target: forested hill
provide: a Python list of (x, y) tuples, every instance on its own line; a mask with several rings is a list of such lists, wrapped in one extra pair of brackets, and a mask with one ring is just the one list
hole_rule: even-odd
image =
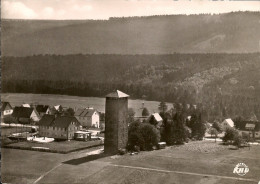
[(2, 47), (3, 55), (8, 56), (25, 56), (43, 54), (55, 54), (59, 55), (74, 54), (151, 54), (167, 54), (176, 52), (185, 53), (207, 53), (211, 52), (216, 53), (224, 52), (233, 53), (259, 52), (260, 25), (259, 22), (260, 12), (236, 12), (216, 15), (203, 14), (201, 15), (173, 15), (140, 17), (118, 18), (111, 18), (108, 20), (86, 20), (82, 21), (74, 20), (63, 21), (29, 20), (2, 20)]

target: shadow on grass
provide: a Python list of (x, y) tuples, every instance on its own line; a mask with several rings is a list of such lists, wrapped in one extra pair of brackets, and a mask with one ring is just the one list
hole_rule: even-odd
[(75, 159), (73, 159), (63, 162), (65, 164), (75, 165), (79, 165), (84, 163), (96, 160), (107, 157), (112, 156), (112, 154), (109, 154), (101, 153), (99, 154), (89, 155), (87, 156)]

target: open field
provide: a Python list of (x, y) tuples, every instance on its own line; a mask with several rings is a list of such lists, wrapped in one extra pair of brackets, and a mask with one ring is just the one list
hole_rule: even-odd
[(67, 153), (78, 150), (90, 148), (89, 147), (99, 146), (103, 144), (102, 141), (99, 140), (95, 141), (88, 141), (86, 142), (82, 141), (78, 141), (72, 140), (70, 141), (64, 141), (56, 142), (56, 141), (48, 143), (42, 143), (32, 142), (26, 141), (13, 143), (6, 146), (8, 148), (22, 149), (29, 150), (41, 150), (49, 152), (62, 153)]
[[(137, 155), (109, 156), (103, 154), (95, 155), (88, 155), (87, 150), (71, 153), (64, 155), (49, 153), (32, 152), (23, 150), (3, 149), (3, 162), (2, 170), (3, 182), (14, 183), (94, 183), (172, 183), (179, 184), (177, 183), (194, 184), (198, 183), (207, 184), (239, 184), (252, 183), (256, 184), (260, 179), (259, 173), (260, 171), (260, 146), (252, 146), (250, 150), (247, 148), (236, 150), (233, 147), (225, 146), (210, 142), (200, 141), (202, 142), (193, 142), (180, 146), (169, 147), (163, 150), (159, 150), (150, 152), (142, 152)], [(244, 176), (240, 176), (233, 174), (233, 170), (236, 165), (241, 162), (246, 164), (249, 168), (249, 172)]]
[[(12, 106), (16, 106), (20, 105), (24, 103), (35, 103), (47, 105), (55, 105), (59, 104), (65, 107), (79, 108), (86, 107), (93, 107), (97, 109), (99, 111), (104, 112), (105, 110), (105, 98), (91, 97), (82, 97), (63, 95), (40, 94), (34, 94), (12, 93), (4, 93), (6, 94), (1, 94), (1, 100), (10, 102)], [(136, 100), (131, 100), (131, 99), (127, 102), (129, 103), (129, 107), (134, 109), (135, 111), (137, 116), (141, 116), (142, 109), (141, 111), (141, 109), (143, 101), (145, 106), (149, 111), (150, 113), (157, 112), (158, 112), (158, 108), (159, 102), (154, 101)], [(172, 104), (167, 104), (168, 108), (172, 108)]]

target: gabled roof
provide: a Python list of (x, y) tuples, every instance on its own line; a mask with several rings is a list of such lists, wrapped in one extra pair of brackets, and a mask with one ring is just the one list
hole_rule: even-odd
[(94, 109), (91, 109), (86, 108), (82, 109), (78, 109), (75, 113), (74, 116), (86, 117), (90, 117), (96, 112), (98, 112)]
[(1, 105), (1, 111), (9, 110), (13, 108), (12, 107), (9, 102), (2, 102)]
[(47, 109), (48, 111), (49, 106), (45, 105), (37, 105), (36, 107), (36, 111), (40, 113), (40, 112), (45, 113), (46, 113)]
[(75, 117), (67, 116), (58, 116), (53, 122), (51, 126), (65, 128), (67, 128), (72, 122), (77, 123), (75, 124), (79, 126), (80, 124), (76, 118)]
[(256, 125), (253, 123), (246, 123), (245, 128), (248, 129), (254, 129)]
[(150, 116), (153, 116), (156, 121), (158, 122), (163, 121), (162, 117), (158, 114), (160, 113), (155, 113)]
[(18, 118), (30, 118), (31, 115), (34, 110), (33, 108), (23, 107), (15, 107), (13, 111), (12, 116)]
[(226, 122), (230, 127), (234, 127), (234, 121), (233, 123), (232, 119), (228, 118), (230, 119), (226, 119), (221, 123), (225, 123)]
[(45, 114), (38, 123), (39, 126), (50, 126), (55, 119), (55, 115), (51, 115)]
[(60, 110), (61, 107), (62, 109), (62, 106), (61, 105), (58, 105), (54, 106), (55, 110)]
[(106, 97), (115, 98), (125, 98), (130, 96), (118, 90), (115, 91), (107, 95)]
[(76, 123), (76, 125), (80, 126), (80, 124), (76, 118), (75, 117), (67, 116), (57, 116), (55, 119), (55, 115), (49, 115), (45, 114), (39, 122), (38, 125), (41, 126), (50, 126), (54, 127), (67, 128), (72, 122)]

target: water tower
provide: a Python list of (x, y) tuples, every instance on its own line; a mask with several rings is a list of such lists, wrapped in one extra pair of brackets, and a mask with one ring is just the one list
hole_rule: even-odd
[(128, 113), (128, 97), (130, 96), (118, 90), (115, 90), (117, 91), (111, 93), (106, 96), (105, 113), (105, 136), (104, 149), (105, 153), (117, 153), (119, 149), (123, 149), (126, 148), (128, 139), (128, 125), (127, 121)]

